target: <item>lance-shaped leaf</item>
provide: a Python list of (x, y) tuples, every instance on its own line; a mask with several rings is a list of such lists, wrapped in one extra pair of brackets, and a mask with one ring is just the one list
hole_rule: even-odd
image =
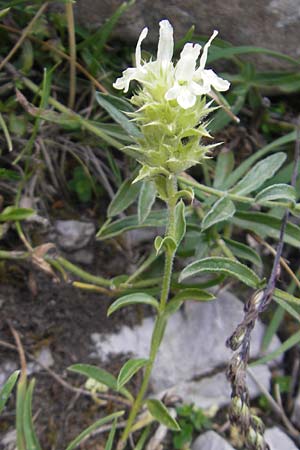
[(119, 373), (117, 381), (118, 390), (120, 390), (138, 371), (148, 363), (148, 359), (130, 359), (124, 364)]
[(24, 409), (23, 424), (24, 422), (24, 435), (26, 443), (26, 448), (29, 450), (41, 450), (41, 447), (37, 438), (36, 434), (34, 430), (33, 422), (32, 409), (32, 399), (35, 380), (31, 380), (25, 396)]
[(84, 375), (89, 378), (91, 378), (96, 381), (103, 384), (109, 388), (113, 390), (117, 390), (117, 381), (115, 377), (111, 374), (105, 370), (92, 365), (86, 364), (76, 364), (69, 367), (68, 366), (68, 370)]
[(267, 154), (268, 154), (281, 148), (291, 142), (293, 142), (297, 139), (296, 131), (292, 131), (292, 132), (273, 141), (269, 144), (254, 153), (238, 166), (227, 178), (224, 183), (223, 188), (227, 189), (235, 184), (251, 167), (254, 163)]
[(261, 186), (270, 178), (273, 176), (282, 165), (286, 159), (286, 154), (282, 152), (279, 152), (266, 158), (254, 165), (250, 171), (241, 179), (231, 191), (240, 195), (245, 195), (257, 190)]
[(20, 372), (21, 371), (17, 370), (9, 377), (3, 386), (0, 392), (0, 414), (4, 408), (7, 401), (17, 381)]
[(216, 165), (214, 181), (213, 187), (218, 189), (223, 187), (224, 182), (228, 176), (233, 170), (234, 166), (234, 155), (233, 151), (226, 149), (225, 151), (221, 151), (218, 156)]
[(114, 96), (112, 96), (98, 92), (97, 91), (96, 96), (97, 102), (105, 109), (114, 120), (116, 122), (131, 136), (136, 137), (141, 137), (141, 133), (136, 125), (122, 112), (121, 112), (119, 108), (115, 107), (113, 103), (114, 101)]
[(117, 418), (115, 418), (111, 429), (107, 440), (106, 442), (105, 449), (103, 450), (112, 450), (113, 448), (113, 444), (116, 432)]
[(157, 190), (154, 182), (149, 180), (147, 181), (143, 181), (139, 196), (138, 203), (138, 220), (139, 224), (143, 223), (147, 218), (151, 210), (155, 200), (157, 192)]
[(186, 230), (185, 210), (185, 206), (183, 201), (182, 200), (176, 205), (175, 214), (175, 238), (177, 246), (180, 244), (185, 234)]
[(114, 312), (121, 308), (131, 305), (142, 304), (146, 304), (152, 306), (158, 310), (159, 306), (159, 304), (157, 300), (153, 297), (147, 294), (143, 293), (132, 293), (134, 294), (129, 294), (122, 297), (116, 300), (109, 308), (107, 314), (109, 316)]
[(296, 201), (296, 195), (295, 188), (289, 185), (285, 184), (275, 184), (270, 186), (269, 186), (264, 189), (256, 195), (255, 201), (258, 203), (263, 203), (267, 201), (278, 200), (285, 200), (289, 202), (295, 203)]
[(205, 216), (202, 221), (202, 228), (203, 230), (207, 229), (213, 225), (220, 222), (225, 221), (232, 217), (235, 213), (236, 210), (234, 204), (230, 199), (226, 197), (222, 197), (217, 201)]
[(197, 275), (203, 273), (213, 273), (224, 274), (235, 277), (245, 284), (253, 288), (257, 288), (260, 284), (260, 280), (253, 270), (252, 270), (243, 264), (237, 261), (235, 261), (229, 258), (217, 257), (209, 257), (192, 263), (185, 268), (180, 274), (179, 281), (181, 281), (189, 277)]
[(256, 265), (260, 266), (262, 265), (262, 261), (260, 255), (254, 250), (250, 247), (244, 244), (237, 241), (233, 240), (224, 237), (221, 239), (223, 239), (227, 246), (236, 257), (242, 259), (249, 261)]
[(167, 221), (167, 215), (165, 210), (159, 210), (157, 211), (151, 211), (147, 218), (143, 223), (139, 223), (137, 214), (125, 217), (127, 218), (117, 220), (102, 227), (97, 234), (97, 238), (101, 240), (109, 239), (119, 235), (126, 231), (142, 228), (149, 227), (160, 227), (166, 225)]
[(133, 179), (128, 179), (123, 182), (120, 187), (110, 204), (107, 211), (108, 217), (112, 217), (118, 215), (130, 206), (134, 202), (137, 197), (141, 187), (140, 183), (132, 183)]
[(175, 431), (179, 431), (180, 427), (176, 420), (171, 416), (168, 410), (165, 406), (160, 400), (154, 399), (150, 399), (146, 401), (147, 406), (151, 415), (159, 422), (164, 425), (168, 428)]
[[(282, 220), (277, 217), (268, 214), (255, 212), (246, 212), (238, 211), (235, 215), (231, 220), (234, 224), (242, 228), (252, 231), (260, 236), (264, 237), (268, 236), (277, 239), (279, 238)], [(300, 247), (300, 228), (294, 224), (288, 223), (285, 231), (284, 238), (284, 242), (298, 248)]]
[(101, 427), (103, 425), (107, 423), (116, 419), (124, 414), (124, 411), (120, 411), (100, 419), (80, 433), (68, 446), (65, 450), (72, 450), (74, 449), (85, 439), (94, 431)]
[(7, 206), (0, 214), (0, 222), (11, 221), (18, 221), (27, 219), (29, 217), (35, 213), (36, 212), (32, 209), (28, 208), (22, 208), (11, 206)]
[(175, 313), (180, 307), (184, 301), (188, 301), (192, 300), (201, 302), (205, 302), (213, 300), (216, 298), (214, 295), (204, 290), (196, 288), (186, 288), (177, 294), (171, 299), (166, 308), (166, 313), (171, 314)]

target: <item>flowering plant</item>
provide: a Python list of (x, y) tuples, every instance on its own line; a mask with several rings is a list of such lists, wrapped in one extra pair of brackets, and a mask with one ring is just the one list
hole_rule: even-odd
[(202, 138), (210, 138), (206, 118), (215, 108), (211, 106), (211, 102), (206, 102), (206, 95), (212, 94), (212, 90), (225, 91), (229, 89), (230, 83), (220, 77), (212, 70), (205, 69), (208, 51), (212, 41), (218, 35), (216, 30), (203, 48), (198, 68), (197, 63), (202, 47), (198, 44), (186, 43), (175, 66), (172, 61), (174, 44), (173, 37), (173, 28), (167, 20), (162, 20), (160, 24), (160, 32), (156, 61), (142, 62), (141, 47), (142, 41), (147, 37), (148, 29), (144, 28), (139, 37), (135, 53), (136, 67), (127, 68), (114, 84), (115, 88), (127, 92), (131, 81), (136, 80), (141, 85), (141, 89), (131, 98), (131, 102), (139, 109), (130, 116), (140, 125), (141, 136), (136, 139), (136, 144), (126, 147), (126, 151), (143, 165), (138, 178), (152, 177), (159, 174), (177, 174), (202, 161), (206, 156), (213, 145), (203, 145)]

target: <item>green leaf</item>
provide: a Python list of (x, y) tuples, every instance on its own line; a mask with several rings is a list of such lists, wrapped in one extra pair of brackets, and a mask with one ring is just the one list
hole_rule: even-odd
[(26, 450), (41, 450), (41, 448), (34, 430), (32, 414), (32, 399), (35, 380), (31, 380), (28, 388), (26, 393), (24, 405), (24, 433), (26, 444)]
[(260, 255), (254, 250), (248, 246), (242, 243), (224, 237), (221, 239), (223, 239), (227, 246), (231, 251), (237, 258), (244, 259), (251, 262), (256, 265), (260, 266), (262, 265), (262, 261)]
[(175, 214), (175, 240), (178, 247), (181, 242), (182, 240), (185, 235), (186, 231), (185, 209), (185, 207), (184, 203), (181, 199), (180, 202), (176, 205)]
[(18, 221), (26, 219), (35, 213), (36, 212), (32, 209), (26, 208), (21, 208), (13, 206), (7, 206), (0, 214), (0, 222), (11, 221)]
[(126, 295), (118, 299), (111, 304), (108, 310), (107, 316), (108, 315), (109, 316), (114, 312), (121, 308), (131, 305), (138, 304), (147, 304), (151, 306), (152, 306), (158, 310), (159, 306), (158, 301), (153, 297), (147, 294), (143, 293), (136, 293), (132, 294)]
[(98, 92), (97, 91), (96, 96), (97, 102), (107, 111), (114, 121), (118, 123), (128, 134), (130, 136), (137, 138), (142, 137), (141, 133), (137, 127), (126, 115), (113, 105), (111, 101), (112, 96)]
[(116, 432), (117, 418), (116, 418), (113, 423), (113, 425), (111, 429), (106, 443), (105, 448), (104, 450), (112, 450), (113, 443), (115, 436)]
[(134, 446), (134, 450), (143, 450), (146, 442), (151, 430), (151, 426), (149, 426), (145, 428), (135, 447)]
[(109, 239), (119, 235), (126, 231), (134, 229), (144, 228), (149, 227), (160, 227), (166, 225), (167, 221), (167, 215), (165, 210), (156, 210), (149, 213), (147, 218), (143, 223), (139, 223), (137, 215), (128, 216), (124, 219), (120, 219), (102, 227), (97, 234), (97, 238), (101, 240)]
[(1, 19), (9, 12), (11, 8), (10, 7), (0, 10), (0, 19)]
[(184, 301), (191, 301), (189, 300), (204, 302), (210, 301), (215, 299), (216, 297), (212, 294), (208, 292), (201, 289), (193, 288), (186, 288), (175, 295), (170, 301), (167, 305), (166, 310), (166, 314), (172, 314), (176, 312), (180, 307)]
[(118, 390), (120, 390), (124, 385), (128, 383), (131, 378), (143, 367), (149, 362), (147, 359), (130, 359), (124, 364), (119, 373), (119, 375), (117, 381)]
[[(231, 219), (233, 223), (239, 227), (252, 231), (265, 239), (266, 236), (278, 239), (279, 237), (282, 220), (277, 217), (267, 214), (263, 213), (251, 212), (242, 212), (238, 211), (235, 215), (233, 219)], [(293, 246), (300, 249), (300, 228), (294, 224), (288, 223), (286, 229), (284, 236), (284, 242)]]
[(0, 392), (0, 415), (3, 410), (10, 395), (17, 381), (20, 372), (21, 371), (17, 370), (9, 377), (3, 386)]
[(68, 446), (65, 450), (72, 450), (75, 448), (86, 438), (94, 431), (103, 425), (120, 417), (124, 414), (124, 411), (120, 411), (100, 419), (80, 433)]
[(271, 153), (273, 151), (277, 151), (283, 146), (295, 141), (296, 139), (296, 132), (294, 131), (290, 133), (275, 140), (261, 149), (257, 151), (252, 155), (240, 164), (228, 177), (224, 184), (223, 189), (228, 189), (233, 185), (250, 169), (253, 164), (267, 154)]
[[(233, 89), (231, 93), (226, 97), (235, 98), (232, 101), (232, 106), (229, 105), (228, 107), (235, 115), (239, 113), (245, 103), (247, 92), (247, 86), (244, 86)], [(215, 115), (210, 126), (210, 132), (214, 134), (223, 129), (226, 125), (230, 123), (233, 119), (227, 112), (220, 108)], [(218, 97), (221, 97), (220, 93), (218, 93)], [(226, 104), (228, 102), (222, 102)]]
[(147, 218), (150, 212), (155, 201), (156, 196), (157, 192), (155, 184), (153, 181), (143, 181), (139, 196), (138, 203), (138, 220), (139, 224), (142, 224)]
[(282, 53), (272, 50), (260, 47), (254, 46), (230, 46), (225, 48), (223, 47), (221, 48), (216, 46), (212, 46), (212, 50), (208, 57), (208, 63), (222, 59), (230, 59), (240, 55), (249, 54), (265, 54), (271, 56), (275, 58), (284, 60), (296, 65), (299, 65), (299, 61), (296, 59)]
[(17, 171), (9, 170), (11, 169), (0, 168), (0, 178), (6, 180), (15, 181), (19, 181), (21, 180), (21, 176)]
[(286, 154), (282, 152), (279, 152), (264, 159), (256, 164), (237, 184), (230, 192), (235, 193), (241, 195), (245, 195), (250, 193), (258, 189), (266, 181), (273, 176), (282, 165), (286, 159)]
[(300, 298), (296, 297), (293, 295), (280, 289), (276, 288), (273, 295), (275, 300), (279, 300), (293, 304), (300, 306)]
[[(277, 298), (274, 294), (274, 300), (287, 312), (299, 322), (300, 322), (300, 314), (291, 306), (285, 301), (284, 301), (278, 297)], [(299, 303), (298, 304), (299, 306)]]
[(269, 186), (264, 189), (256, 195), (255, 200), (258, 203), (263, 203), (266, 201), (278, 200), (281, 199), (289, 201), (295, 203), (296, 201), (296, 193), (295, 188), (289, 185), (285, 184), (275, 184), (270, 186)]
[(130, 206), (136, 199), (138, 194), (141, 187), (140, 183), (132, 183), (132, 178), (127, 180), (122, 183), (115, 196), (111, 202), (108, 208), (107, 213), (108, 217), (112, 217), (118, 215)]
[(170, 236), (167, 236), (163, 238), (161, 236), (157, 236), (155, 239), (154, 243), (154, 247), (158, 255), (162, 248), (165, 248), (166, 251), (170, 253), (172, 253), (176, 250), (177, 246), (177, 244), (174, 239)]
[(299, 331), (295, 333), (290, 337), (281, 345), (274, 351), (264, 357), (263, 357), (251, 364), (250, 363), (250, 367), (267, 363), (277, 358), (291, 348), (296, 345), (300, 342), (300, 331)]
[(117, 391), (117, 381), (115, 377), (108, 372), (95, 366), (87, 364), (76, 364), (69, 367), (68, 366), (68, 370), (81, 374), (98, 382), (103, 384), (109, 388), (113, 390)]
[(216, 166), (213, 187), (218, 189), (223, 187), (224, 182), (228, 176), (233, 170), (234, 166), (234, 155), (233, 151), (226, 149), (225, 150), (220, 152), (218, 156)]
[(176, 420), (171, 416), (168, 410), (165, 406), (160, 400), (154, 399), (150, 399), (146, 401), (147, 406), (151, 415), (159, 422), (164, 425), (168, 428), (175, 431), (179, 431), (180, 427)]
[(178, 200), (184, 198), (189, 201), (192, 202), (193, 202), (194, 198), (194, 190), (191, 188), (186, 187), (188, 188), (181, 190), (176, 193), (175, 198)]
[(256, 274), (250, 269), (248, 267), (237, 261), (231, 260), (230, 258), (218, 257), (210, 257), (194, 262), (187, 266), (180, 274), (179, 281), (181, 281), (191, 276), (197, 275), (201, 273), (212, 273), (216, 272), (220, 274), (224, 274), (235, 277), (245, 284), (251, 287), (256, 288), (260, 286), (260, 280)]
[(285, 314), (285, 313), (284, 309), (279, 306), (278, 305), (270, 321), (264, 334), (261, 350), (262, 349), (263, 354), (264, 352), (265, 354), (274, 336), (277, 332), (284, 318)]
[(205, 230), (209, 228), (213, 225), (220, 222), (226, 221), (234, 215), (236, 210), (234, 204), (230, 199), (226, 197), (222, 197), (217, 201), (205, 216), (202, 221), (202, 230)]
[(26, 375), (21, 373), (18, 383), (17, 387), (16, 410), (16, 422), (17, 444), (17, 450), (27, 450), (26, 445), (24, 433), (24, 420), (23, 422), (24, 414), (25, 400), (26, 396), (27, 386), (27, 380)]

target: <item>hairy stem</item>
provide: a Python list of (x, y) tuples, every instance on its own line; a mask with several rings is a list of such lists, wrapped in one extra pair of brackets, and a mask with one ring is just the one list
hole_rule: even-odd
[[(171, 277), (172, 277), (173, 262), (176, 251), (176, 249), (172, 251), (166, 249), (165, 260), (165, 264), (163, 277), (159, 312), (156, 319), (153, 331), (149, 359), (148, 363), (146, 367), (142, 384), (131, 410), (128, 419), (127, 423), (120, 441), (118, 445), (118, 450), (124, 449), (133, 424), (141, 408), (144, 397), (147, 391), (152, 370), (156, 357), (158, 351), (163, 338), (166, 322), (165, 310), (170, 290)], [(175, 238), (176, 223), (175, 220), (175, 212), (177, 200), (175, 195), (177, 191), (177, 178), (174, 176), (167, 180), (167, 188), (168, 198), (166, 201), (168, 208), (168, 222), (165, 235)]]

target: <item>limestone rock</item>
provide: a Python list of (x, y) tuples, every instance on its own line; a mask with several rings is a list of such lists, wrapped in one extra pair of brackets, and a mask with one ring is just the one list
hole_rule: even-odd
[(198, 437), (193, 444), (191, 449), (194, 450), (234, 450), (234, 448), (224, 439), (215, 432), (213, 431), (208, 431)]
[(93, 223), (73, 220), (57, 220), (54, 225), (55, 231), (57, 235), (57, 242), (60, 248), (64, 250), (69, 252), (76, 251), (85, 247), (90, 243), (95, 234), (95, 226)]
[[(187, 302), (185, 312), (179, 311), (170, 318), (162, 344), (153, 369), (151, 380), (153, 391), (157, 394), (164, 390), (174, 389), (177, 394), (194, 401), (198, 406), (207, 407), (215, 404), (222, 405), (229, 400), (229, 387), (223, 374), (232, 352), (225, 347), (225, 341), (241, 320), (243, 315), (243, 304), (231, 294), (222, 292), (215, 301), (208, 303)], [(130, 328), (124, 325), (118, 333), (102, 335), (95, 332), (91, 337), (94, 344), (93, 356), (98, 355), (103, 362), (108, 359), (111, 354), (130, 354), (140, 358), (148, 356), (153, 323), (153, 318), (146, 318), (141, 325)], [(261, 342), (264, 332), (264, 326), (259, 321), (253, 332), (251, 344), (251, 356), (255, 358), (259, 356)], [(256, 369), (255, 376), (259, 378), (263, 385), (268, 389), (270, 376), (269, 370), (265, 367)], [(269, 352), (275, 349), (281, 344), (276, 337), (270, 346)], [(221, 372), (214, 380), (210, 373)], [(252, 395), (258, 395), (257, 388), (252, 391)], [(201, 381), (194, 382), (195, 378)], [(197, 391), (197, 402), (195, 397)], [(216, 387), (220, 387), (221, 391)]]
[[(135, 43), (143, 27), (148, 26), (150, 31), (146, 45), (157, 45), (158, 23), (163, 18), (168, 18), (175, 28), (175, 37), (178, 39), (185, 35), (188, 29), (195, 24), (195, 34), (210, 35), (214, 29), (219, 30), (221, 38), (228, 41), (234, 45), (252, 45), (282, 52), (296, 58), (300, 57), (300, 30), (299, 25), (300, 15), (299, 0), (268, 0), (264, 1), (258, 0), (232, 0), (228, 2), (221, 0), (187, 0), (183, 2), (179, 0), (174, 0), (167, 2), (160, 0), (138, 0), (121, 19), (115, 30), (115, 38), (127, 42)], [(123, 0), (77, 0), (75, 8), (78, 22), (87, 26), (97, 27), (104, 23), (105, 19), (110, 17)], [(289, 62), (260, 55), (255, 57), (255, 61), (260, 63), (263, 68), (289, 68)]]
[(282, 431), (277, 427), (275, 427), (268, 429), (265, 433), (265, 437), (266, 441), (270, 446), (271, 450), (298, 450), (299, 446), (298, 448), (289, 437)]

